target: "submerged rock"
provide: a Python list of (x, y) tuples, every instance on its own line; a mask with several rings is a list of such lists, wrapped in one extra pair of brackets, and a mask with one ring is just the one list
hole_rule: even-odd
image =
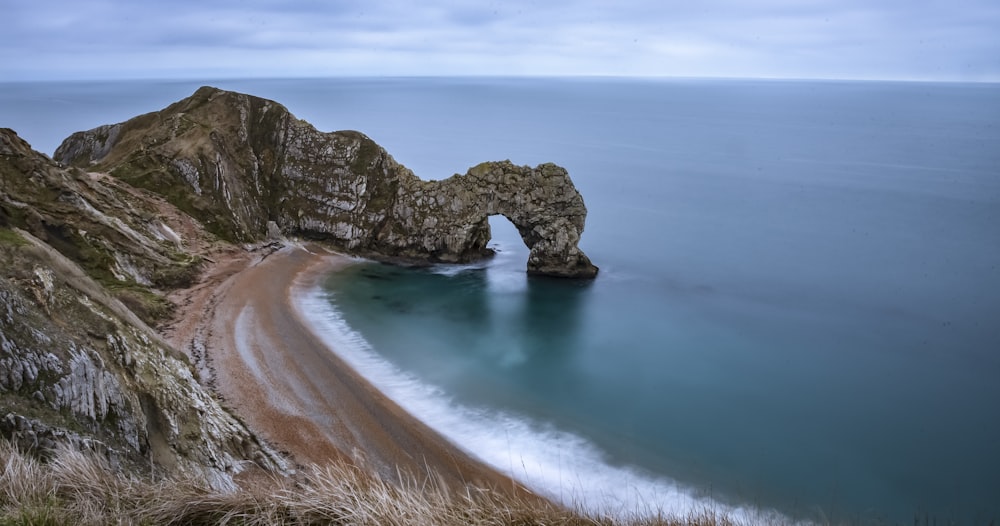
[(587, 217), (584, 202), (565, 169), (549, 163), (535, 167), (517, 166), (508, 161), (484, 163), (442, 181), (422, 181), (368, 137), (356, 131), (320, 132), (273, 101), (203, 86), (191, 96), (158, 112), (72, 135), (54, 152), (57, 161), (94, 171), (107, 172), (131, 184), (156, 192), (204, 223), (212, 232), (229, 241), (250, 242), (277, 233), (267, 225), (272, 221), (282, 233), (328, 240), (350, 252), (411, 263), (466, 262), (490, 256), (488, 216), (503, 215), (514, 224), (530, 251), (528, 273), (565, 277), (594, 278), (598, 270), (577, 246)]

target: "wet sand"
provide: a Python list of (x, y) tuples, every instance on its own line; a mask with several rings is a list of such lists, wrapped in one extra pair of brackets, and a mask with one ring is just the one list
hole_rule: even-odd
[(348, 460), (391, 480), (414, 477), (420, 482), (431, 476), (456, 489), (470, 485), (526, 494), (526, 490), (464, 452), (400, 408), (345, 363), (313, 333), (294, 307), (291, 294), (296, 287), (310, 286), (327, 273), (352, 262), (320, 247), (287, 244), (253, 251), (234, 250), (216, 254), (213, 263), (195, 286), (176, 293), (171, 298), (181, 306), (173, 324), (164, 331), (168, 340), (198, 363), (203, 377), (231, 409), (242, 418), (253, 431), (301, 464), (320, 464)]

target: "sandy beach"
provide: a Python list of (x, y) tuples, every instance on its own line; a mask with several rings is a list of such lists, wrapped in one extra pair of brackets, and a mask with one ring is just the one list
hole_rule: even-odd
[(370, 469), (392, 481), (402, 474), (422, 481), (432, 476), (457, 489), (470, 485), (522, 492), (526, 491), (506, 477), (468, 455), (402, 409), (354, 371), (317, 337), (295, 309), (291, 294), (296, 287), (309, 287), (325, 274), (352, 261), (318, 247), (287, 244), (252, 251), (232, 250), (213, 254), (213, 263), (195, 286), (171, 295), (179, 307), (174, 323), (164, 331), (169, 342), (190, 355), (200, 368), (202, 376), (232, 410), (263, 438), (301, 464), (321, 464), (347, 460)]

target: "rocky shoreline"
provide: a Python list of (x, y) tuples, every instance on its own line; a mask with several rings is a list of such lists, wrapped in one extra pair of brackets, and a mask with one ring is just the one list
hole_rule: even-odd
[(531, 493), (462, 452), (379, 393), (328, 350), (296, 313), (288, 297), (293, 284), (344, 262), (319, 247), (309, 250), (286, 239), (301, 238), (353, 254), (409, 263), (461, 262), (489, 256), (489, 215), (503, 214), (515, 224), (529, 249), (528, 273), (592, 279), (598, 270), (577, 246), (587, 213), (582, 200), (565, 170), (550, 163), (531, 168), (505, 161), (485, 163), (443, 181), (421, 181), (360, 132), (319, 132), (275, 102), (209, 87), (165, 109), (71, 136), (52, 158), (33, 150), (11, 129), (0, 130), (0, 436), (44, 458), (65, 447), (95, 451), (126, 472), (200, 476), (219, 488), (233, 487), (239, 474), (254, 470), (289, 475), (296, 465), (348, 460), (392, 480), (439, 479), (454, 487), (472, 485)]
[(322, 240), (349, 252), (392, 261), (461, 263), (473, 261), (491, 255), (486, 245), (490, 238), (489, 215), (503, 215), (512, 222), (530, 251), (527, 267), (529, 273), (572, 278), (594, 278), (598, 270), (578, 247), (588, 210), (566, 170), (552, 163), (532, 167), (516, 165), (509, 161), (485, 162), (441, 181), (422, 181), (368, 137), (356, 131), (320, 132), (276, 102), (204, 86), (191, 96), (164, 109), (123, 122), (73, 134), (55, 151), (55, 161), (89, 171), (105, 172), (133, 186), (157, 193), (201, 222), (211, 232), (224, 239), (240, 243), (261, 241), (268, 233), (269, 222), (285, 235)]

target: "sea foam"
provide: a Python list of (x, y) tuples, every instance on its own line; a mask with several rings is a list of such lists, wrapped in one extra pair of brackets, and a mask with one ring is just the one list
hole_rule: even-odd
[(582, 437), (556, 429), (552, 426), (498, 410), (465, 406), (450, 397), (443, 391), (398, 368), (377, 354), (363, 336), (349, 326), (330, 300), (331, 293), (319, 287), (296, 289), (293, 301), (300, 315), (329, 348), (377, 388), (411, 414), (475, 457), (537, 492), (568, 506), (587, 512), (625, 517), (712, 512), (739, 519), (758, 520), (765, 516), (776, 516), (775, 512), (728, 505), (669, 479), (648, 474), (638, 469), (608, 464), (600, 450)]

